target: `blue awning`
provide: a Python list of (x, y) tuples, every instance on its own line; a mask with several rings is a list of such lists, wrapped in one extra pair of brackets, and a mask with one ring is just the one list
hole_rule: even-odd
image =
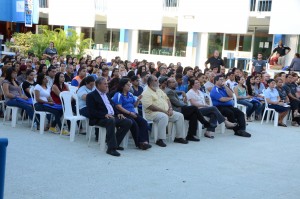
[[(25, 0), (1, 0), (0, 3), (0, 21), (6, 21), (11, 22), (24, 23), (25, 19), (25, 14), (24, 9), (25, 11)], [(32, 20), (34, 24), (38, 24), (39, 16), (39, 0), (32, 0), (33, 2), (33, 18)]]

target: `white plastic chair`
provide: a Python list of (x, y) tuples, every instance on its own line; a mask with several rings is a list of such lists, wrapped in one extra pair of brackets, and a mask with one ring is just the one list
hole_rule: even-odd
[(34, 87), (31, 87), (30, 90), (30, 95), (33, 100), (33, 103), (34, 113), (32, 121), (31, 130), (33, 130), (33, 126), (35, 121), (36, 116), (39, 115), (40, 115), (40, 122), (39, 120), (40, 126), (40, 134), (44, 134), (45, 123), (46, 119), (46, 115), (51, 115), (51, 113), (43, 111), (36, 111), (35, 108), (34, 104), (37, 103), (34, 93)]
[(72, 94), (76, 94), (77, 90), (78, 90), (78, 87), (70, 85), (68, 85), (69, 89)]
[(234, 105), (234, 107), (240, 109), (246, 116), (246, 112), (247, 108), (245, 105), (239, 104), (238, 104), (236, 95), (234, 94), (236, 93), (233, 93)]
[(68, 91), (64, 91), (60, 93), (60, 99), (62, 104), (63, 112), (63, 118), (61, 130), (61, 135), (64, 128), (64, 123), (67, 119), (68, 120), (71, 122), (70, 133), (70, 140), (72, 143), (75, 139), (75, 133), (76, 129), (77, 121), (86, 121), (86, 117), (80, 115), (79, 112), (79, 108), (77, 111), (76, 109), (76, 114), (74, 116), (72, 109), (72, 103), (71, 103), (73, 98), (76, 100), (78, 106), (78, 99), (76, 94), (72, 94), (72, 93)]
[(95, 130), (97, 128), (99, 129), (99, 133), (98, 142), (100, 145), (100, 149), (101, 151), (105, 151), (106, 145), (106, 128), (99, 126), (95, 125), (93, 126), (89, 126), (88, 129), (89, 129), (88, 132), (89, 136), (88, 145), (89, 146), (91, 138), (91, 137), (93, 130)]
[(142, 108), (142, 114), (143, 118), (147, 121), (148, 124), (152, 124), (152, 131), (151, 133), (153, 134), (154, 140), (154, 142), (155, 144), (158, 138), (158, 124), (155, 122), (151, 120), (147, 120), (145, 116), (145, 111), (143, 105)]
[(266, 98), (264, 98), (265, 103), (265, 107), (261, 122), (262, 125), (263, 123), (266, 112), (267, 114), (267, 118), (266, 123), (268, 123), (270, 118), (271, 115), (273, 119), (274, 117), (274, 126), (278, 126), (278, 123), (279, 113), (274, 110), (276, 109), (269, 108), (268, 105)]
[[(7, 106), (7, 104), (4, 112), (3, 125), (5, 124), (5, 121), (7, 117), (10, 118), (10, 114), (12, 113), (12, 118), (11, 125), (12, 127), (16, 127), (16, 125), (18, 117), (18, 112), (20, 109), (20, 108), (12, 106)], [(1, 88), (4, 98), (5, 100), (6, 98), (4, 94), (2, 85), (1, 84)]]

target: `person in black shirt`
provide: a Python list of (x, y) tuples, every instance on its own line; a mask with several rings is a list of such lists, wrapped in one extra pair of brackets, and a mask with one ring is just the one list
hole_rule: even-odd
[(65, 82), (71, 82), (74, 77), (74, 70), (72, 65), (68, 65), (66, 68), (66, 73), (64, 75), (65, 78)]
[(221, 66), (225, 66), (224, 62), (219, 56), (219, 52), (216, 50), (215, 49), (213, 56), (208, 59), (205, 63), (205, 68), (209, 67), (206, 65), (210, 64), (210, 68), (211, 70), (216, 67), (218, 67), (218, 72), (216, 73), (220, 73), (220, 70)]
[(26, 73), (26, 79), (22, 84), (22, 89), (25, 95), (29, 98), (31, 98), (30, 92), (30, 88), (36, 85), (36, 82), (34, 81), (35, 73), (33, 70), (27, 70)]
[(288, 48), (290, 47), (284, 46), (282, 41), (279, 41), (278, 45), (273, 51), (274, 54), (276, 52), (280, 54), (280, 56), (278, 60), (278, 64), (284, 66), (285, 66), (285, 55), (287, 55), (290, 51), (292, 49)]

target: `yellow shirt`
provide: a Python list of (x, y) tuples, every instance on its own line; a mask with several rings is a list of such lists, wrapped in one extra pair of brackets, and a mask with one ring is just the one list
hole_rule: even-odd
[(167, 100), (169, 99), (165, 93), (160, 89), (158, 88), (155, 93), (152, 89), (148, 87), (143, 91), (142, 96), (143, 96), (141, 100), (146, 114), (152, 115), (153, 112), (147, 108), (152, 105), (153, 105), (163, 110), (168, 111), (169, 108)]

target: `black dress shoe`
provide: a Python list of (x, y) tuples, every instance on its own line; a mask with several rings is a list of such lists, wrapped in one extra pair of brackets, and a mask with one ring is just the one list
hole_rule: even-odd
[(140, 143), (139, 148), (139, 149), (144, 150), (146, 150), (152, 147), (152, 146), (146, 143)]
[(252, 137), (250, 136), (252, 135), (247, 132), (243, 130), (238, 130), (237, 133), (236, 131), (234, 135), (244, 137)]
[(114, 149), (110, 149), (105, 152), (108, 154), (114, 156), (120, 156), (121, 154)]
[(282, 123), (278, 123), (278, 126), (285, 127), (286, 127), (288, 126)]
[(188, 144), (188, 141), (182, 138), (175, 138), (174, 141), (175, 143)]
[(124, 149), (125, 148), (119, 146), (115, 149), (118, 150), (119, 150), (123, 151)]
[(166, 147), (167, 146), (163, 141), (162, 139), (158, 139), (156, 142), (157, 145), (161, 147)]
[(199, 139), (194, 136), (188, 136), (187, 135), (186, 140), (191, 141), (199, 142), (201, 140)]

